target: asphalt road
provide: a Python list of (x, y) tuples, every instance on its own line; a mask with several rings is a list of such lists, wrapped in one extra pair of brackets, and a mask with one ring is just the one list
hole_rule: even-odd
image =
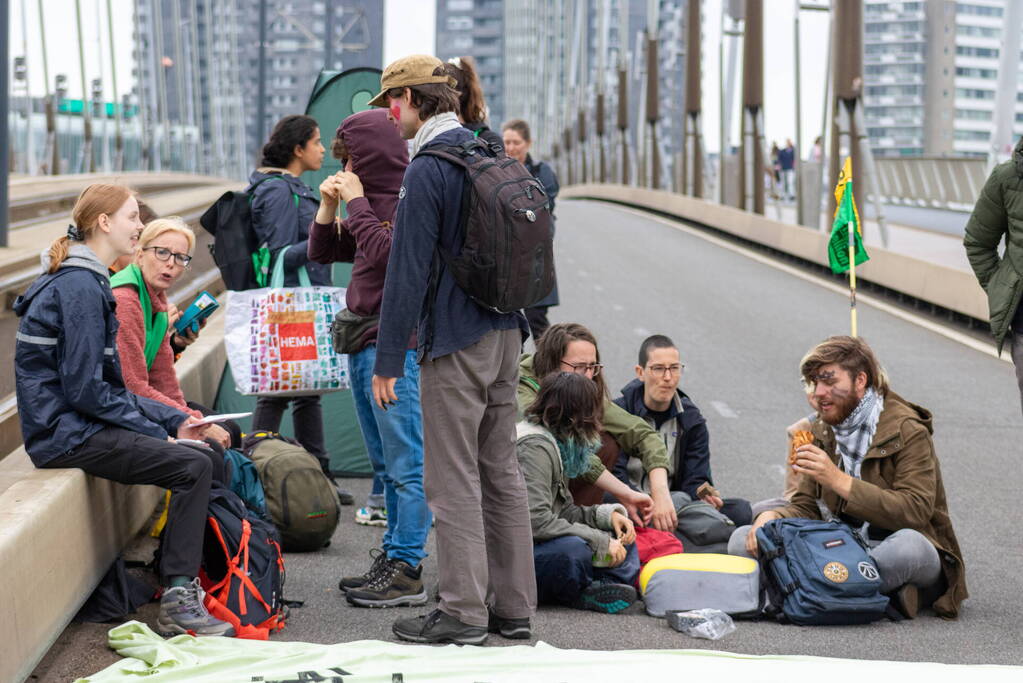
[[(630, 379), (639, 342), (650, 333), (667, 333), (680, 346), (686, 369), (681, 383), (709, 420), (715, 481), (724, 494), (756, 500), (781, 495), (785, 447), (784, 427), (808, 412), (796, 369), (802, 354), (823, 337), (848, 332), (848, 302), (842, 295), (666, 224), (614, 206), (588, 201), (560, 201), (557, 246), (561, 306), (552, 310), (551, 320), (583, 322), (596, 333), (613, 393)], [(956, 663), (1023, 664), (1023, 635), (1019, 626), (1023, 609), (1023, 543), (1019, 529), (1021, 430), (1020, 404), (1011, 365), (896, 317), (861, 304), (859, 333), (871, 343), (889, 373), (893, 390), (933, 411), (936, 442), (955, 528), (964, 553), (971, 596), (957, 621), (944, 621), (928, 613), (914, 621), (855, 627), (802, 627), (739, 621), (737, 631), (717, 642), (689, 639), (637, 609), (616, 617), (543, 606), (533, 621), (534, 638), (559, 647), (596, 649), (703, 648), (754, 654), (789, 654)], [(367, 639), (391, 639), (390, 622), (414, 611), (357, 609), (346, 605), (336, 587), (339, 576), (363, 570), (382, 531), (355, 525), (348, 507), (331, 546), (319, 553), (288, 556), (287, 597), (305, 600), (305, 606), (294, 610), (287, 629), (274, 638), (328, 643)], [(63, 680), (100, 669), (117, 658), (105, 648), (105, 625), (72, 625), (36, 671), (39, 680)], [(369, 480), (350, 480), (359, 504), (369, 489)], [(145, 621), (155, 621), (155, 606), (147, 606), (138, 615)], [(435, 565), (428, 557), (425, 571), (428, 582), (435, 580)], [(494, 637), (489, 644), (499, 646), (510, 642)]]

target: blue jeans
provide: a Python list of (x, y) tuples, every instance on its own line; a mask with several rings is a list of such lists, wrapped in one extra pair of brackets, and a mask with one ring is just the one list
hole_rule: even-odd
[(389, 559), (402, 560), (416, 568), (426, 555), (424, 548), (432, 520), (423, 488), (423, 435), (419, 391), (419, 372), (415, 351), (407, 351), (403, 378), (398, 379), (394, 388), (398, 401), (385, 411), (380, 409), (373, 399), (371, 383), (376, 354), (376, 345), (370, 345), (358, 353), (349, 355), (349, 368), (356, 411), (374, 473), (383, 481), (385, 505), (387, 512), (387, 530), (383, 538), (383, 548)]
[(641, 569), (636, 543), (626, 547), (628, 556), (621, 565), (613, 568), (592, 567), (593, 550), (580, 536), (568, 535), (535, 544), (533, 549), (538, 603), (571, 604), (590, 583), (596, 581), (634, 585)]

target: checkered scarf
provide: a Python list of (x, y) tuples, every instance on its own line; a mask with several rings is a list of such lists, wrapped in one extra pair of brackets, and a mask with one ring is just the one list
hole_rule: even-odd
[(845, 471), (855, 478), (860, 478), (861, 463), (870, 445), (876, 430), (880, 414), (883, 408), (883, 399), (872, 387), (867, 389), (866, 393), (854, 410), (842, 423), (833, 427), (838, 451), (842, 458)]

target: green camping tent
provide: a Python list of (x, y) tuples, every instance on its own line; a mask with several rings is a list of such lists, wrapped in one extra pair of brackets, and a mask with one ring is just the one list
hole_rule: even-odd
[[(372, 68), (356, 68), (341, 72), (324, 70), (319, 73), (305, 113), (318, 121), (323, 142), (328, 151), (320, 171), (303, 173), (302, 180), (316, 191), (323, 179), (341, 169), (339, 162), (331, 156), (329, 150), (336, 130), (342, 120), (353, 113), (369, 109), (368, 102), (379, 91), (381, 70)], [(325, 394), (322, 399), (326, 445), (329, 452), (332, 472), (342, 476), (370, 476), (372, 472), (359, 428), (350, 390)], [(238, 412), (255, 410), (255, 396), (243, 396), (237, 393), (230, 370), (226, 368), (219, 387), (216, 409), (222, 412)], [(334, 285), (347, 287), (351, 272), (351, 264), (335, 264), (333, 272)], [(280, 431), (289, 437), (293, 435), (289, 410)], [(251, 419), (240, 421), (243, 431), (251, 428)]]

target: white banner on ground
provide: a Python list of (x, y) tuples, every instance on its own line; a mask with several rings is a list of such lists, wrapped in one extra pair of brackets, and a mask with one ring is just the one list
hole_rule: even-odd
[[(755, 656), (705, 650), (634, 650), (612, 651), (563, 650), (548, 645), (495, 647), (405, 645), (379, 641), (360, 641), (334, 645), (179, 636), (165, 640), (136, 620), (111, 629), (108, 644), (125, 658), (92, 677), (79, 679), (79, 683), (139, 682), (243, 683), (418, 683), (422, 682), (467, 683), (556, 682), (611, 683), (678, 680), (775, 682), (822, 681), (829, 683), (859, 683), (894, 680), (925, 680), (929, 683), (962, 683), (965, 679), (991, 682), (1023, 680), (1023, 667), (950, 665), (787, 656)], [(679, 633), (679, 645), (694, 642)]]

